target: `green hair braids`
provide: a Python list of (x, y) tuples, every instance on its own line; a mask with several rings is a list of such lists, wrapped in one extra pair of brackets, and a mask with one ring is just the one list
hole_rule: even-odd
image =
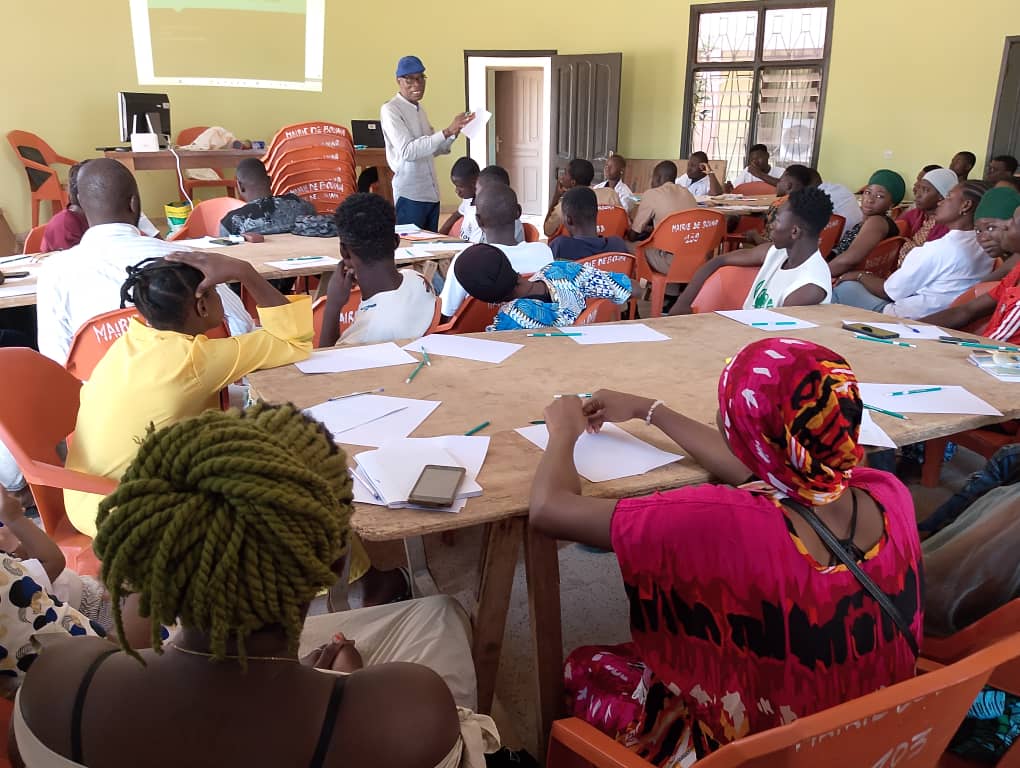
[[(292, 405), (270, 406), (260, 403), (244, 411), (210, 412), (157, 431), (150, 430), (117, 490), (100, 503), (94, 549), (102, 564), (102, 579), (110, 590), (119, 637), (125, 637), (120, 600), (133, 593), (140, 594), (140, 614), (153, 619), (153, 649), (162, 652), (159, 624), (169, 625), (177, 621), (208, 633), (213, 659), (224, 659), (229, 639), (235, 640), (242, 665), (246, 664), (245, 637), (268, 625), (282, 625), (293, 651), (297, 648), (303, 620), (301, 607), (337, 578), (330, 568), (346, 547), (352, 495), (345, 457), (322, 425), (308, 418)], [(124, 650), (139, 658), (123, 639)]]

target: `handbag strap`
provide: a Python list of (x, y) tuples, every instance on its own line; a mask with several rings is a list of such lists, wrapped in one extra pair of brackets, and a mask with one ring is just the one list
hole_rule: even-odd
[(783, 498), (782, 503), (799, 513), (811, 526), (832, 554), (851, 572), (861, 585), (879, 605), (882, 610), (894, 623), (906, 640), (915, 658), (919, 657), (919, 649), (917, 641), (909, 624), (886, 593), (868, 576), (843, 546), (834, 534), (810, 508), (789, 498)]

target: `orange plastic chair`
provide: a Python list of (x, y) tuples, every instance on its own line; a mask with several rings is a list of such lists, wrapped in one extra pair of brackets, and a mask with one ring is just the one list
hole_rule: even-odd
[(9, 449), (31, 488), (45, 530), (65, 554), (68, 567), (80, 573), (98, 576), (99, 564), (91, 550), (91, 538), (75, 530), (65, 514), (63, 488), (106, 495), (116, 489), (116, 481), (66, 469), (56, 447), (74, 431), (79, 405), (80, 381), (55, 362), (28, 348), (1, 348), (0, 367), (7, 373), (4, 397), (0, 399), (0, 438)]
[(724, 266), (718, 269), (706, 280), (692, 304), (692, 313), (705, 313), (723, 310), (734, 310), (741, 309), (753, 285), (754, 280), (759, 270), (755, 267)]
[[(667, 283), (688, 283), (698, 268), (709, 258), (718, 247), (725, 232), (725, 217), (720, 213), (704, 210), (688, 210), (672, 214), (659, 222), (648, 239), (638, 243), (636, 247), (636, 277), (650, 282), (652, 287), (651, 310), (653, 317), (661, 317)], [(668, 274), (662, 274), (651, 269), (645, 257), (645, 249), (650, 247), (656, 248), (674, 255)]]
[(524, 232), (525, 242), (538, 242), (540, 239), (540, 233), (537, 227), (532, 224), (526, 222), (522, 224)]
[(484, 302), (473, 297), (468, 296), (447, 323), (438, 324), (432, 329), (432, 333), (457, 334), (484, 332), (488, 326), (493, 323), (501, 305)]
[(243, 206), (244, 202), (238, 199), (230, 197), (222, 197), (199, 202), (193, 209), (184, 225), (166, 239), (170, 241), (208, 236), (218, 237), (220, 233), (220, 222), (227, 213)]
[(49, 201), (51, 205), (51, 215), (66, 206), (68, 201), (66, 187), (60, 183), (59, 177), (53, 165), (61, 164), (70, 166), (76, 164), (77, 160), (58, 155), (41, 137), (26, 131), (15, 130), (7, 133), (7, 139), (25, 169), (29, 184), (33, 227), (39, 226), (40, 201)]
[(596, 232), (599, 237), (625, 237), (630, 227), (630, 221), (625, 209), (617, 206), (599, 205), (596, 220)]
[[(185, 176), (183, 180), (183, 190), (189, 199), (194, 199), (194, 189), (217, 188), (225, 188), (227, 197), (236, 197), (236, 181), (232, 178), (227, 178), (221, 169), (213, 168), (212, 170), (219, 176), (219, 180), (190, 179)], [(176, 142), (178, 146), (186, 146), (192, 144), (201, 133), (208, 129), (208, 126), (196, 126), (179, 131)]]
[[(815, 768), (826, 765), (871, 768), (893, 768), (901, 764), (913, 768), (935, 767), (975, 698), (994, 670), (1020, 657), (1020, 636), (1013, 635), (960, 661), (782, 726), (735, 740), (697, 763), (698, 768)], [(574, 718), (553, 722), (546, 764), (547, 768), (573, 768), (578, 765), (599, 768), (650, 768), (635, 753), (580, 719)]]
[(67, 371), (81, 381), (87, 381), (95, 367), (115, 341), (126, 332), (131, 318), (141, 316), (133, 306), (106, 312), (92, 318), (79, 328), (72, 340), (66, 365)]
[(823, 229), (819, 238), (819, 250), (823, 258), (827, 258), (838, 243), (845, 226), (845, 217), (837, 214), (832, 214), (829, 221)]
[(901, 218), (896, 218), (895, 222), (901, 236), (905, 237), (908, 230), (908, 224), (905, 220)]
[[(356, 312), (361, 302), (361, 290), (359, 286), (353, 286), (348, 300), (341, 311), (339, 321), (339, 329), (340, 335), (353, 324)], [(327, 297), (320, 297), (314, 301), (312, 306), (313, 326), (313, 347), (318, 348), (320, 340)]]
[(44, 236), (46, 225), (40, 225), (32, 228), (27, 235), (24, 242), (23, 253), (25, 254), (42, 253)]
[(873, 248), (860, 267), (860, 271), (871, 273), (881, 278), (887, 278), (897, 269), (899, 258), (899, 252), (902, 246), (907, 240), (902, 237), (892, 237), (883, 240)]
[(776, 195), (776, 187), (766, 182), (757, 181), (755, 182), (749, 182), (738, 185), (734, 188), (734, 193), (749, 196), (753, 196)]
[(271, 164), (266, 164), (267, 171), (273, 176), (289, 165), (309, 161), (323, 161), (330, 162), (353, 161), (353, 154), (343, 145), (330, 147), (321, 145), (290, 149), (285, 149), (275, 154)]
[(620, 320), (620, 306), (608, 299), (588, 299), (585, 307), (572, 324), (572, 326), (584, 326), (604, 322), (614, 322)]
[(450, 230), (449, 235), (451, 237), (456, 238), (460, 237), (463, 222), (463, 218), (459, 218), (453, 225)]

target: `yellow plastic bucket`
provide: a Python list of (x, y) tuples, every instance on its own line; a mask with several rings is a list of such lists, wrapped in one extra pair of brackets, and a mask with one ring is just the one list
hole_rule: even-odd
[(164, 211), (168, 226), (167, 236), (171, 235), (184, 225), (192, 210), (192, 205), (186, 201), (179, 201), (171, 203), (164, 204)]

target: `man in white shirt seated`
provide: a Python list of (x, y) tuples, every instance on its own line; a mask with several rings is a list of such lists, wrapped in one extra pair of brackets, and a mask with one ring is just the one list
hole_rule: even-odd
[(631, 188), (622, 180), (626, 167), (626, 160), (622, 155), (614, 154), (607, 159), (604, 165), (604, 173), (605, 181), (595, 186), (594, 189), (613, 189), (619, 198), (624, 209), (628, 212), (628, 216), (632, 215), (637, 205), (637, 201)]
[(845, 186), (837, 183), (824, 182), (817, 170), (812, 168), (811, 172), (812, 178), (811, 185), (820, 189), (828, 195), (833, 205), (833, 213), (845, 218), (844, 233), (862, 222), (864, 217), (859, 203), (853, 192)]
[[(484, 231), (477, 221), (476, 208), (473, 199), (465, 212), (460, 234), (462, 240), (473, 243), (484, 243), (488, 242)], [(477, 178), (475, 196), (483, 189), (489, 185), (499, 185), (510, 187), (510, 178), (508, 172), (499, 165), (490, 165), (481, 170)], [(519, 217), (514, 224), (514, 233), (515, 243), (523, 243), (525, 239), (523, 223)]]
[(399, 224), (414, 224), (425, 230), (436, 231), (439, 225), (440, 194), (434, 163), (434, 156), (448, 153), (461, 130), (474, 116), (470, 113), (461, 113), (455, 116), (449, 126), (441, 131), (434, 131), (421, 104), (426, 88), (425, 66), (417, 56), (404, 56), (398, 62), (396, 76), (399, 93), (381, 107), (381, 123), (384, 136), (387, 162), (394, 174), (392, 185)]
[(743, 305), (744, 309), (788, 307), (830, 303), (831, 297), (831, 277), (827, 264), (819, 251), (819, 237), (832, 214), (831, 200), (816, 188), (805, 188), (791, 193), (785, 204), (779, 208), (772, 231), (773, 241), (753, 248), (734, 251), (709, 259), (696, 273), (671, 310), (670, 315), (691, 313), (691, 306), (705, 282), (718, 269), (725, 266), (758, 267), (758, 272)]
[[(395, 251), (399, 244), (399, 236), (395, 234), (396, 216), (394, 208), (385, 198), (374, 194), (358, 193), (346, 198), (337, 209), (335, 218), (342, 261), (328, 288), (319, 347), (334, 346), (339, 338), (340, 344), (365, 344), (417, 338), (425, 334), (434, 319), (436, 298), (422, 275), (412, 269), (398, 270), (395, 263)], [(349, 298), (355, 281), (361, 290), (361, 300), (352, 325), (340, 336), (339, 329), (340, 315)]]
[[(188, 250), (180, 245), (145, 236), (138, 228), (141, 207), (137, 184), (130, 171), (114, 159), (100, 158), (91, 161), (81, 169), (78, 179), (78, 200), (90, 225), (77, 246), (47, 256), (39, 273), (37, 291), (39, 352), (64, 365), (74, 336), (84, 323), (99, 314), (121, 308), (121, 287), (126, 278), (126, 268), (146, 259)], [(254, 323), (237, 294), (224, 285), (217, 288), (224, 307), (225, 316), (232, 336), (254, 330)]]
[(719, 195), (724, 193), (724, 187), (709, 166), (707, 153), (701, 151), (697, 151), (692, 154), (687, 163), (687, 171), (677, 179), (675, 183), (687, 189), (696, 198), (712, 195)]
[(468, 222), (469, 213), (472, 222), (474, 217), (473, 200), (476, 194), (480, 170), (476, 161), (469, 157), (464, 156), (456, 160), (451, 169), (450, 176), (451, 182), (457, 195), (461, 200), (456, 212), (450, 215), (437, 231), (441, 234), (449, 235), (455, 225), (460, 221), (461, 231)]
[[(484, 231), (486, 242), (499, 248), (507, 257), (514, 270), (521, 274), (531, 274), (553, 261), (552, 251), (546, 243), (517, 243), (515, 236), (515, 224), (521, 213), (516, 194), (510, 187), (502, 184), (490, 184), (481, 187), (475, 199), (477, 221)], [(442, 306), (442, 315), (446, 318), (452, 317), (469, 295), (461, 284), (453, 267), (457, 260), (456, 256), (449, 268), (441, 296)]]
[(764, 182), (776, 187), (785, 169), (786, 168), (770, 164), (770, 152), (765, 144), (756, 144), (750, 148), (748, 156), (748, 164), (732, 181), (732, 189), (746, 183)]
[(833, 295), (833, 302), (905, 318), (920, 319), (945, 309), (964, 291), (987, 277), (995, 264), (978, 242), (974, 228), (975, 212), (988, 185), (979, 182), (965, 182), (955, 186), (950, 194), (937, 204), (935, 220), (950, 230), (943, 237), (914, 248), (906, 257), (901, 266), (886, 279), (860, 270), (849, 271), (839, 277)]

